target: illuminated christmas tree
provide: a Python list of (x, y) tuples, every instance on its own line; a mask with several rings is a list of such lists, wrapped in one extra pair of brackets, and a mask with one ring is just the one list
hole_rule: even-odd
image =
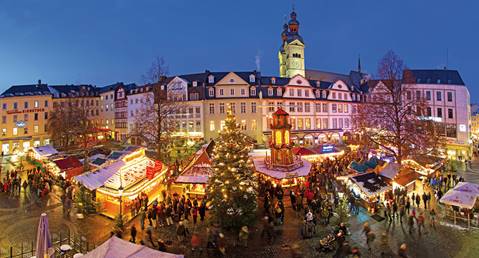
[(257, 202), (256, 181), (253, 173), (252, 164), (248, 156), (251, 146), (247, 136), (242, 133), (231, 110), (228, 110), (224, 128), (221, 131), (215, 145), (213, 157), (213, 175), (209, 178), (208, 187), (208, 196), (211, 206), (211, 214), (213, 220), (219, 222), (222, 227), (238, 229), (245, 225), (249, 225), (254, 222), (256, 216)]

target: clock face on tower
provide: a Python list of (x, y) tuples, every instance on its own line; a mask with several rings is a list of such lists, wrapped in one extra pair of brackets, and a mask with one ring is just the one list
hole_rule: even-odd
[(292, 60), (291, 66), (293, 67), (291, 68), (300, 68), (300, 64), (299, 60)]

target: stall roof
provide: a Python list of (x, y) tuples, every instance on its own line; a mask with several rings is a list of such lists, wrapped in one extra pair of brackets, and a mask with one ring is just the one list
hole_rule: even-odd
[(183, 258), (185, 255), (180, 255), (163, 252), (155, 250), (143, 245), (138, 245), (121, 239), (114, 236), (96, 248), (84, 255), (83, 258), (134, 258), (138, 257), (161, 258)]
[(202, 184), (207, 183), (208, 179), (212, 172), (211, 164), (212, 163), (207, 151), (207, 146), (204, 146), (196, 153), (194, 157), (174, 182), (178, 183)]
[(460, 207), (469, 209), (473, 208), (479, 195), (479, 185), (474, 183), (466, 182), (460, 182), (452, 189), (447, 192), (440, 200), (440, 202), (446, 204)]
[(392, 179), (398, 174), (401, 166), (397, 163), (389, 163), (378, 173), (381, 175), (387, 178)]
[(391, 187), (389, 183), (390, 179), (372, 172), (368, 173), (367, 173), (351, 177), (352, 182), (362, 189), (361, 190), (369, 196), (373, 196), (372, 195), (381, 193), (391, 189)]
[(83, 166), (82, 163), (76, 158), (71, 156), (63, 159), (61, 159), (55, 160), (54, 163), (62, 170), (66, 170)]
[(100, 187), (104, 185), (109, 179), (125, 165), (125, 163), (123, 160), (119, 160), (109, 165), (92, 172), (85, 173), (81, 175), (75, 177), (75, 180), (83, 185), (90, 190), (95, 190)]
[(58, 152), (53, 146), (49, 145), (44, 145), (46, 146), (32, 147), (33, 151), (42, 156), (46, 157), (51, 156), (57, 154), (58, 154)]
[(419, 178), (419, 174), (413, 170), (411, 169), (406, 168), (402, 168), (399, 173), (395, 176), (394, 181), (396, 183), (402, 186), (406, 186), (413, 182)]
[(280, 179), (302, 177), (308, 176), (311, 171), (311, 167), (312, 167), (311, 163), (308, 161), (303, 159), (303, 166), (298, 168), (295, 170), (287, 172), (269, 169), (266, 164), (264, 158), (255, 158), (257, 159), (253, 159), (254, 166), (256, 171), (273, 178), (278, 179)]

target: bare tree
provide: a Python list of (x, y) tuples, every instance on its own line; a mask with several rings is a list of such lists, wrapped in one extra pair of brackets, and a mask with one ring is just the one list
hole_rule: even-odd
[(149, 70), (143, 77), (147, 83), (145, 86), (151, 87), (151, 93), (147, 98), (143, 106), (139, 112), (135, 117), (135, 127), (134, 125), (132, 136), (144, 143), (149, 147), (154, 148), (157, 153), (157, 158), (165, 162), (169, 162), (169, 149), (173, 142), (173, 134), (178, 128), (176, 117), (184, 111), (185, 103), (182, 101), (187, 99), (185, 97), (179, 98), (172, 93), (167, 87), (167, 68), (163, 59), (157, 56)]
[(353, 117), (353, 123), (365, 139), (374, 145), (379, 146), (391, 155), (393, 155), (399, 163), (405, 158), (417, 155), (435, 152), (442, 143), (442, 138), (437, 130), (437, 123), (426, 117), (425, 112), (427, 108), (427, 103), (422, 95), (415, 95), (412, 73), (408, 71), (400, 57), (390, 50), (382, 59), (379, 63), (378, 70), (378, 80), (372, 80), (370, 85), (369, 92), (365, 102), (358, 105), (356, 114)]
[(53, 111), (50, 114), (47, 124), (48, 131), (52, 138), (53, 143), (56, 148), (66, 149), (74, 147), (80, 147), (86, 150), (89, 146), (89, 137), (93, 132), (94, 127), (88, 116), (88, 110), (84, 107), (80, 107), (75, 101), (71, 100), (62, 105), (56, 104)]

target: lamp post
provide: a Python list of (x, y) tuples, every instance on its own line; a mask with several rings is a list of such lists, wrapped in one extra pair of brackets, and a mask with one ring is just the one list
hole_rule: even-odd
[(120, 219), (122, 219), (122, 198), (124, 187), (123, 189), (122, 180), (122, 174), (120, 171), (120, 187), (118, 188), (120, 199), (119, 201), (120, 205), (120, 212), (119, 210)]

